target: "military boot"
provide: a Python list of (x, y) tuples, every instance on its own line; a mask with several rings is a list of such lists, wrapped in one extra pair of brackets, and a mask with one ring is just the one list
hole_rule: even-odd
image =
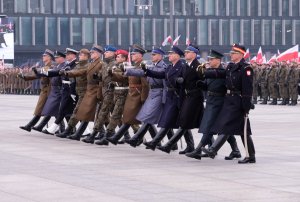
[[(240, 164), (255, 163), (256, 163), (255, 153), (255, 149), (253, 141), (251, 135), (248, 135), (247, 137), (247, 141), (248, 149), (249, 157), (245, 157), (243, 160), (239, 160), (238, 163)], [(243, 144), (245, 145), (243, 136), (241, 136)]]
[(176, 134), (163, 146), (159, 148), (162, 151), (167, 153), (171, 153), (170, 152), (174, 144), (178, 142), (183, 135), (187, 132), (187, 130), (180, 128), (176, 131)]
[[(106, 131), (105, 132), (104, 126), (101, 126), (100, 129), (96, 130), (97, 132), (98, 130), (98, 134), (95, 136), (94, 140), (99, 140), (103, 138)], [(94, 130), (95, 132), (95, 129)]]
[(32, 127), (32, 129), (37, 131), (42, 132), (42, 131), (44, 127), (49, 121), (51, 118), (51, 116), (45, 116), (40, 123), (36, 126)]
[(149, 130), (150, 126), (150, 124), (148, 124), (144, 123), (135, 134), (135, 135), (128, 140), (126, 141), (124, 141), (130, 145), (130, 146), (135, 147), (136, 147), (141, 140), (143, 140), (143, 138), (148, 130)]
[(291, 102), (291, 106), (296, 106), (297, 104), (297, 100), (292, 100)]
[(187, 146), (185, 150), (179, 152), (179, 154), (183, 154), (188, 153), (194, 151), (195, 147), (194, 149), (194, 141), (193, 136), (190, 130), (186, 130), (188, 131), (184, 134), (184, 136)]
[(189, 152), (185, 153), (186, 156), (191, 158), (195, 158), (196, 159), (201, 160), (202, 154), (202, 147), (204, 147), (203, 143), (200, 141), (200, 142), (196, 148), (196, 149), (191, 152)]
[(71, 135), (75, 132), (75, 128), (74, 128), (69, 125), (68, 125), (64, 132), (57, 134), (56, 136), (60, 138), (65, 138), (70, 135)]
[(20, 128), (29, 132), (30, 132), (32, 127), (39, 121), (40, 117), (41, 116), (34, 116), (27, 125), (23, 126), (20, 126)]
[[(174, 132), (173, 129), (170, 129), (168, 133), (167, 132), (167, 136), (169, 140), (174, 136)], [(175, 143), (172, 148), (171, 150), (174, 151), (178, 150), (178, 146), (177, 143)]]
[(128, 140), (132, 137), (129, 135), (129, 131), (128, 130), (124, 133), (124, 136), (120, 141), (119, 140), (117, 144), (125, 144), (127, 139)]
[(233, 160), (235, 158), (241, 158), (241, 154), (238, 147), (235, 137), (232, 135), (230, 135), (227, 140), (227, 141), (230, 145), (231, 146), (232, 150), (229, 156), (225, 156), (225, 160)]
[(217, 154), (218, 150), (221, 148), (228, 138), (228, 135), (219, 135), (217, 139), (215, 141), (212, 146), (207, 149), (204, 147), (202, 147), (202, 151), (207, 154), (209, 155), (209, 157), (213, 159)]
[(122, 124), (122, 125), (117, 132), (118, 133), (116, 133), (112, 136), (111, 137), (107, 137), (107, 139), (106, 140), (111, 143), (115, 145), (117, 145), (117, 144), (120, 138), (121, 139), (126, 133), (126, 131), (127, 133), (130, 126), (129, 124)]
[(83, 138), (82, 139), (81, 141), (87, 143), (93, 144), (95, 139), (95, 136), (99, 133), (97, 131), (93, 130), (92, 133), (91, 133)]
[(267, 104), (267, 98), (263, 98), (263, 101), (259, 104)]
[(271, 105), (277, 105), (277, 98), (273, 98), (272, 102), (268, 104)]
[(104, 145), (108, 146), (109, 145), (109, 141), (107, 139), (115, 135), (115, 133), (111, 131), (106, 131), (106, 133), (105, 133), (103, 138), (99, 140), (96, 140), (94, 143), (98, 145)]
[(159, 132), (157, 134), (152, 140), (153, 141), (145, 142), (144, 141), (144, 145), (148, 147), (149, 148), (154, 151), (159, 143), (160, 143), (163, 138), (167, 135), (170, 130), (170, 129), (161, 128)]
[(88, 125), (89, 122), (81, 122), (80, 126), (79, 127), (73, 135), (71, 135), (67, 136), (68, 139), (75, 140), (79, 141), (82, 135), (86, 129)]

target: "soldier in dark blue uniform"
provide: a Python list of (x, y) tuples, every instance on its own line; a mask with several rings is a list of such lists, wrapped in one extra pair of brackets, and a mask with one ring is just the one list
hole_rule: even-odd
[[(68, 121), (73, 111), (76, 104), (77, 99), (76, 101), (75, 79), (71, 78), (68, 78), (68, 77), (64, 75), (60, 75), (60, 73), (59, 72), (63, 70), (67, 71), (71, 70), (76, 66), (77, 56), (78, 51), (68, 48), (67, 48), (65, 53), (66, 55), (66, 60), (67, 60), (64, 67), (63, 67), (59, 70), (52, 70), (45, 73), (45, 76), (50, 77), (56, 77), (60, 76), (62, 83), (61, 95), (62, 95), (60, 102), (60, 105), (56, 119), (54, 123), (46, 129), (42, 131), (47, 134), (55, 134), (59, 129), (59, 125), (63, 120), (65, 117)], [(72, 129), (67, 128), (63, 133), (63, 135), (59, 134), (58, 133), (58, 137), (65, 137), (71, 133)]]
[[(203, 84), (200, 80), (198, 85), (202, 85), (203, 89), (207, 92), (207, 96), (206, 105), (202, 121), (200, 127), (199, 132), (203, 134), (202, 138), (199, 144), (196, 149), (192, 152), (186, 154), (186, 156), (193, 158), (199, 159), (199, 160), (203, 157), (202, 152), (202, 147), (212, 144), (212, 140), (214, 133), (211, 132), (211, 129), (217, 118), (222, 108), (224, 101), (226, 90), (225, 79), (213, 79), (207, 78)], [(221, 63), (221, 61), (223, 56), (224, 55), (214, 50), (211, 50), (209, 56), (208, 55), (209, 60), (209, 64), (210, 68), (218, 69), (218, 71), (225, 71)], [(235, 137), (232, 135), (226, 140), (230, 143), (232, 150), (231, 154), (224, 159), (231, 160), (234, 158), (240, 158), (241, 156), (239, 149), (238, 149)]]
[[(238, 162), (241, 163), (256, 163), (255, 154), (255, 150), (253, 142), (251, 137), (251, 133), (250, 122), (246, 119), (249, 112), (252, 107), (251, 98), (252, 100), (253, 84), (253, 71), (249, 64), (245, 62), (243, 56), (246, 51), (245, 47), (237, 44), (234, 44), (230, 53), (231, 59), (232, 62), (228, 64), (226, 71), (221, 71), (217, 69), (212, 69), (204, 73), (207, 78), (225, 78), (227, 91), (223, 106), (216, 121), (211, 130), (214, 133), (219, 134), (217, 139), (209, 149), (202, 148), (202, 151), (209, 155), (212, 158), (214, 158), (217, 152), (228, 138), (230, 134), (231, 135), (241, 135), (242, 140), (244, 144), (244, 135), (246, 135), (247, 144), (249, 156)], [(246, 134), (244, 134), (244, 129), (245, 121), (247, 121), (246, 130)]]

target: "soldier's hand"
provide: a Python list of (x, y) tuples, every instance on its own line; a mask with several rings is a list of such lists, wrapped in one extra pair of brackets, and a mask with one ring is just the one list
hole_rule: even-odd
[(37, 68), (36, 67), (32, 67), (32, 71), (35, 72), (33, 73), (37, 75), (38, 73)]
[(145, 63), (141, 63), (140, 65), (143, 71), (146, 72), (147, 70), (146, 64)]
[(63, 69), (59, 71), (59, 75), (65, 75), (66, 77), (67, 73), (64, 69)]
[(200, 76), (201, 79), (205, 77), (205, 74), (204, 74), (206, 67), (205, 68), (205, 63), (203, 63), (199, 65), (196, 70)]
[(184, 78), (183, 77), (179, 77), (177, 78), (176, 79), (176, 83), (181, 84), (184, 82)]

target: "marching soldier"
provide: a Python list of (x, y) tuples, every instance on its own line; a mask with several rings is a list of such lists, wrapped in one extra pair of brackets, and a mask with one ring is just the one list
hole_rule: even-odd
[(268, 104), (273, 105), (277, 105), (277, 99), (279, 98), (279, 94), (278, 89), (276, 78), (277, 71), (277, 67), (276, 62), (272, 62), (270, 65), (270, 70), (268, 72), (267, 76), (267, 80), (270, 96), (272, 98), (272, 102)]
[[(252, 107), (251, 98), (252, 100), (253, 84), (253, 71), (251, 67), (245, 61), (243, 57), (246, 51), (245, 47), (237, 44), (234, 44), (230, 53), (231, 59), (232, 62), (228, 64), (226, 71), (222, 71), (215, 69), (205, 72), (205, 76), (208, 78), (225, 78), (226, 80), (227, 93), (224, 102), (223, 106), (221, 110), (215, 123), (212, 128), (212, 132), (219, 134), (217, 139), (209, 149), (203, 147), (202, 151), (207, 154), (212, 158), (214, 158), (218, 151), (222, 146), (228, 138), (228, 135), (241, 135), (242, 140), (244, 144), (244, 136), (246, 136), (249, 157), (246, 157), (242, 160), (237, 161), (242, 164), (249, 163), (256, 163), (255, 152), (255, 148), (251, 137), (251, 133), (250, 122), (246, 119), (249, 112)], [(244, 134), (244, 126), (246, 123), (246, 134)], [(244, 118), (245, 120), (247, 123), (244, 122)]]
[(278, 80), (279, 92), (281, 99), (282, 97), (282, 102), (278, 105), (285, 105), (289, 104), (289, 100), (288, 85), (287, 81), (286, 81), (288, 69), (288, 66), (286, 61), (282, 61), (280, 68), (278, 70)]
[[(122, 122), (122, 126), (119, 129), (116, 134), (112, 136), (112, 139), (118, 140), (127, 133), (128, 130), (131, 125), (141, 124), (136, 118), (136, 116), (140, 110), (148, 95), (149, 87), (146, 78), (142, 77), (129, 76), (127, 79), (126, 76), (114, 73), (111, 75), (114, 76), (116, 81), (124, 81), (128, 79), (129, 85), (129, 91), (127, 95), (124, 107)], [(140, 46), (135, 44), (131, 47), (133, 48), (131, 54), (132, 58), (132, 62), (134, 62), (135, 69), (141, 69), (141, 64), (143, 59), (143, 55), (147, 52)], [(104, 136), (103, 138), (95, 142), (95, 144), (106, 145), (109, 143)]]
[(268, 69), (266, 64), (262, 64), (261, 69), (259, 76), (259, 84), (261, 88), (261, 92), (263, 101), (259, 104), (267, 104), (268, 96), (269, 92), (268, 94), (268, 89), (267, 74), (269, 70), (270, 69)]
[[(41, 77), (43, 78), (40, 78), (41, 84), (41, 92), (39, 96), (38, 102), (35, 109), (34, 113), (34, 117), (32, 119), (28, 124), (24, 126), (20, 126), (20, 128), (29, 132), (30, 132), (32, 127), (38, 122), (42, 114), (42, 111), (47, 100), (48, 95), (50, 91), (50, 79), (45, 77)], [(45, 65), (42, 69), (43, 71), (47, 71), (51, 68), (53, 57), (54, 59), (54, 53), (50, 50), (46, 49), (43, 55), (43, 61)], [(27, 75), (23, 75), (21, 72), (20, 74), (19, 72), (18, 77), (24, 79), (25, 81), (34, 80), (38, 78), (35, 74)]]
[(297, 105), (298, 93), (298, 87), (299, 75), (299, 71), (297, 69), (297, 63), (293, 61), (288, 72), (286, 81), (288, 84), (288, 88), (289, 94), (291, 101), (292, 102), (288, 105), (294, 106)]

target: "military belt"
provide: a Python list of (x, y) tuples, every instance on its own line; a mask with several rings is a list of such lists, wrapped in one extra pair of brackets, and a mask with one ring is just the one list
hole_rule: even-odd
[(116, 87), (113, 89), (118, 90), (128, 90), (130, 88), (128, 87)]
[(207, 94), (209, 96), (213, 96), (222, 97), (226, 95), (224, 93), (216, 92), (208, 91)]
[(188, 95), (196, 94), (202, 91), (199, 90), (201, 89), (185, 89), (185, 94)]
[(241, 96), (241, 91), (227, 90), (226, 93), (226, 95), (232, 96), (236, 95)]
[(70, 86), (71, 82), (71, 81), (62, 80), (62, 83), (65, 84), (69, 84)]

